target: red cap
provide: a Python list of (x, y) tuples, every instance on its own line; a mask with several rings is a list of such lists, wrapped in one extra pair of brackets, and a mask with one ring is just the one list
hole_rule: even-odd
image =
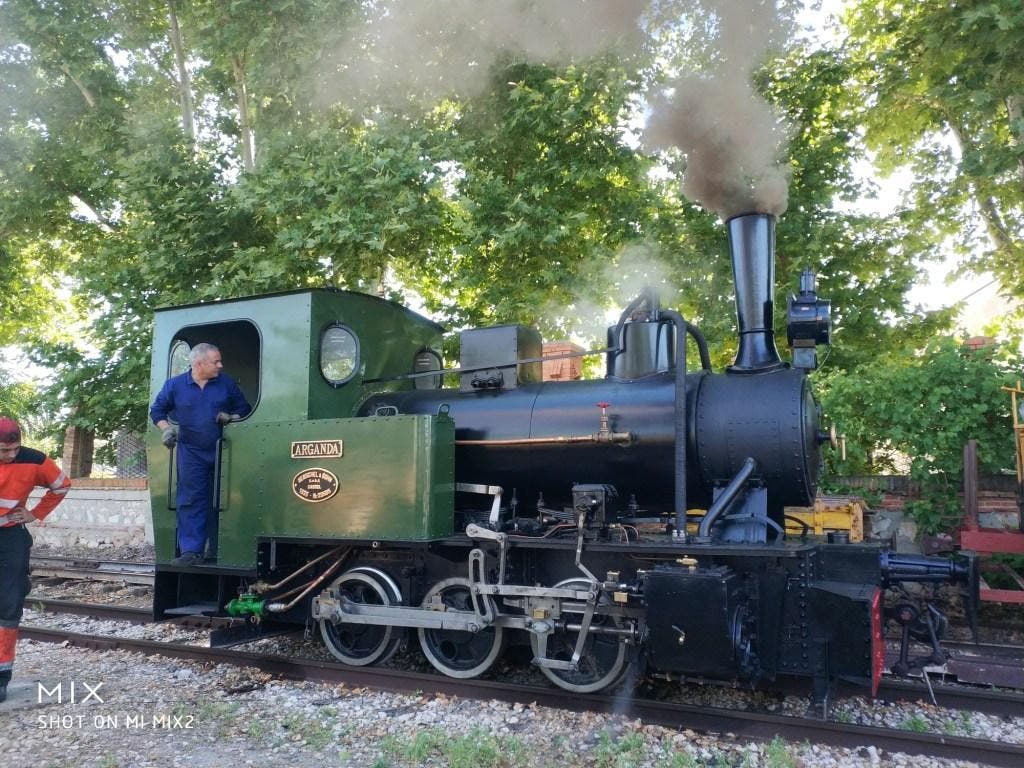
[(0, 443), (20, 443), (21, 439), (21, 432), (20, 427), (14, 419), (7, 417), (0, 417)]

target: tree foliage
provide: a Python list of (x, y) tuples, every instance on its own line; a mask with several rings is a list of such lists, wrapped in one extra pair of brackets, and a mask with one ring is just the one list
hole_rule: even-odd
[[(717, 364), (727, 363), (735, 348), (732, 276), (722, 223), (678, 194), (686, 158), (654, 157), (632, 135), (649, 90), (664, 73), (709, 56), (680, 42), (713, 4), (691, 4), (687, 25), (678, 25), (677, 2), (658, 3), (647, 30), (652, 45), (675, 39), (680, 48), (664, 60), (647, 49), (565, 62), (528, 62), (509, 51), (483, 73), (483, 91), (445, 97), (424, 107), (416, 94), (399, 94), (359, 108), (324, 99), (343, 62), (334, 47), (350, 25), (380, 10), (380, 3), (319, 0), (149, 0), (127, 3), (118, 0), (0, 1), (0, 250), (0, 279), (18, 289), (0, 298), (0, 343), (19, 341), (56, 374), (48, 407), (65, 409), (71, 421), (104, 434), (145, 428), (151, 316), (156, 307), (292, 288), (334, 286), (398, 297), (403, 289), (416, 291), (439, 320), (454, 325), (512, 322), (538, 323), (550, 338), (583, 331), (596, 338), (605, 311), (632, 298), (644, 280), (659, 283), (665, 301), (705, 329)], [(836, 203), (865, 194), (853, 175), (862, 105), (848, 93), (854, 62), (842, 52), (795, 47), (765, 66), (757, 86), (792, 122), (790, 208), (778, 226), (777, 332), (783, 337), (786, 293), (805, 266), (819, 272), (819, 294), (832, 299), (836, 318), (835, 348), (825, 372), (853, 370), (903, 342), (918, 346), (948, 319), (909, 308), (904, 296), (933, 245), (907, 216), (888, 220), (840, 211)], [(375, 91), (369, 81), (359, 94), (363, 102)]]
[(859, 66), (856, 94), (869, 106), (865, 113), (866, 138), (884, 170), (910, 167), (914, 174), (913, 195), (915, 227), (937, 242), (947, 237), (958, 241), (969, 264), (993, 271), (1007, 291), (1024, 298), (1024, 280), (1020, 266), (1024, 261), (1024, 48), (1019, 44), (1024, 34), (1024, 6), (1017, 0), (987, 0), (983, 2), (899, 2), (895, 0), (856, 0), (847, 16), (851, 50)]
[(622, 61), (609, 57), (583, 66), (554, 67), (513, 62), (497, 66), (486, 94), (461, 103), (446, 147), (452, 199), (461, 209), (457, 241), (449, 248), (435, 250), (412, 277), (432, 308), (458, 324), (524, 322), (540, 325), (544, 330), (564, 333), (574, 305), (605, 303), (616, 257), (628, 243), (656, 242), (663, 231), (672, 229), (673, 205), (648, 177), (652, 162), (627, 144), (622, 129), (637, 93), (636, 75)]
[[(864, 157), (857, 139), (861, 111), (847, 91), (854, 65), (842, 51), (796, 47), (767, 64), (759, 75), (762, 92), (789, 120), (789, 206), (777, 225), (775, 329), (780, 348), (785, 345), (786, 299), (798, 289), (800, 272), (809, 268), (818, 275), (818, 294), (832, 301), (833, 345), (821, 375), (837, 375), (867, 364), (883, 350), (903, 345), (914, 348), (951, 323), (951, 312), (925, 312), (908, 304), (907, 293), (922, 272), (921, 262), (936, 256), (933, 246), (915, 232), (909, 216), (886, 217), (856, 212), (843, 205), (874, 194), (872, 189), (855, 175), (855, 164)], [(685, 221), (682, 240), (674, 247), (676, 281), (684, 287), (685, 305), (710, 339), (718, 339), (716, 360), (729, 362), (735, 350), (732, 272), (723, 229), (715, 217), (685, 201), (680, 208)]]
[(29, 425), (26, 420), (30, 420), (33, 414), (36, 395), (35, 389), (31, 384), (13, 379), (7, 372), (0, 370), (0, 415), (13, 417), (24, 423), (23, 427), (27, 429)]
[(926, 532), (952, 529), (959, 521), (958, 492), (963, 471), (963, 447), (970, 438), (978, 441), (979, 472), (994, 474), (1013, 466), (1014, 448), (1009, 396), (999, 388), (1014, 384), (1024, 360), (1005, 345), (973, 350), (946, 336), (931, 340), (921, 351), (901, 347), (881, 355), (873, 365), (832, 379), (822, 402), (825, 410), (847, 436), (847, 461), (832, 457), (832, 470), (840, 476), (892, 471), (901, 457), (909, 460), (909, 474), (921, 487), (921, 497), (908, 508)]

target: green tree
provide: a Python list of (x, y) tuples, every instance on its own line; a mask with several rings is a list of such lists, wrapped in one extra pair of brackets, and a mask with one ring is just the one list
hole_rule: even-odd
[[(788, 208), (777, 224), (775, 329), (779, 347), (785, 347), (786, 298), (798, 288), (801, 270), (810, 269), (818, 275), (818, 295), (832, 301), (833, 342), (819, 379), (869, 364), (880, 353), (903, 345), (918, 346), (951, 323), (951, 312), (925, 312), (908, 304), (907, 293), (921, 274), (923, 262), (938, 256), (932, 243), (915, 232), (910, 216), (883, 217), (851, 211), (849, 204), (873, 193), (872, 189), (855, 175), (855, 165), (865, 154), (857, 139), (861, 110), (849, 94), (849, 81), (855, 69), (842, 50), (825, 49), (813, 50), (798, 44), (767, 63), (757, 76), (760, 89), (789, 122), (788, 164), (790, 175)], [(715, 359), (723, 365), (730, 361), (736, 349), (732, 275), (723, 228), (715, 216), (686, 201), (681, 206), (684, 236), (672, 247), (674, 276), (682, 290), (689, 317), (699, 322), (716, 349)], [(681, 174), (686, 168), (672, 165)]]
[[(6, 372), (0, 369), (0, 414), (13, 417), (23, 421), (31, 418), (35, 401), (36, 393), (33, 386), (25, 382), (15, 380)], [(27, 429), (28, 423), (22, 425)]]
[[(632, 298), (625, 279), (639, 270), (628, 256), (644, 248), (665, 270), (665, 300), (704, 327), (723, 361), (735, 346), (731, 275), (722, 226), (700, 208), (679, 198), (674, 182), (651, 176), (658, 162), (626, 138), (623, 125), (641, 109), (641, 96), (667, 64), (649, 54), (600, 56), (567, 64), (525, 63), (509, 54), (491, 68), (484, 93), (454, 97), (412, 111), (379, 102), (361, 112), (317, 102), (340, 63), (330, 51), (349, 23), (381, 11), (377, 3), (318, 0), (152, 2), (0, 0), (0, 75), (7, 88), (0, 118), (0, 245), (6, 252), (0, 271), (23, 291), (3, 299), (0, 340), (23, 339), (57, 376), (49, 401), (101, 435), (145, 425), (150, 323), (154, 307), (280, 289), (327, 285), (392, 294), (400, 284), (420, 292), (439, 318), (456, 326), (493, 322), (537, 322), (549, 336), (580, 328), (580, 319)], [(858, 366), (902, 335), (918, 340), (939, 321), (907, 309), (904, 298), (922, 250), (910, 224), (838, 213), (833, 200), (860, 194), (851, 176), (857, 113), (843, 93), (849, 64), (837, 53), (796, 50), (767, 66), (760, 88), (793, 119), (791, 206), (779, 227), (779, 286), (792, 287), (802, 266), (816, 268), (837, 312), (837, 347), (829, 367)], [(63, 288), (71, 291), (70, 307), (55, 328), (36, 330), (32, 321)], [(655, 42), (673, 38), (673, 3), (659, 5), (646, 31)], [(783, 333), (785, 289), (779, 289), (776, 316)], [(78, 316), (88, 319), (87, 331), (66, 334)]]
[[(245, 132), (232, 112), (242, 94), (249, 94), (270, 119), (265, 122), (284, 133), (310, 110), (270, 109), (277, 104), (299, 101), (294, 92), (312, 90), (296, 75), (290, 90), (269, 74), (309, 63), (319, 40), (316, 13), (333, 13), (330, 3), (292, 2), (240, 8), (238, 3), (121, 3), (116, 0), (68, 0), (44, 4), (27, 0), (0, 1), (0, 78), (5, 84), (5, 108), (0, 114), (0, 271), (12, 290), (1, 301), (0, 342), (19, 341), (33, 348), (35, 359), (58, 373), (48, 399), (52, 406), (70, 409), (74, 421), (106, 435), (121, 427), (144, 427), (150, 319), (155, 305), (231, 295), (245, 289), (222, 278), (232, 273), (222, 263), (247, 256), (273, 237), (228, 196), (237, 171), (240, 139), (256, 132), (260, 111), (255, 108)], [(243, 40), (239, 12), (262, 13), (257, 33)], [(70, 287), (74, 300), (61, 313), (53, 311), (58, 287)], [(228, 78), (233, 57), (247, 62), (242, 80)], [(191, 121), (185, 116), (184, 96), (196, 105)], [(56, 321), (44, 328), (43, 317)]]
[(655, 241), (666, 230), (675, 232), (674, 206), (647, 176), (654, 163), (626, 143), (622, 127), (634, 104), (639, 84), (626, 63), (610, 58), (562, 67), (511, 62), (498, 65), (486, 94), (459, 103), (448, 146), (447, 169), (452, 182), (452, 196), (464, 214), (459, 223), (460, 241), (451, 248), (433, 250), (414, 280), (432, 308), (457, 324), (524, 322), (538, 324), (547, 331), (564, 333), (574, 314), (570, 307), (584, 302), (606, 304), (614, 264), (626, 245)]
[(884, 172), (906, 167), (913, 171), (914, 228), (938, 242), (948, 237), (957, 241), (966, 260), (975, 268), (992, 270), (1006, 291), (1024, 297), (1024, 152), (1024, 50), (1020, 42), (1024, 33), (1024, 6), (1017, 0), (992, 0), (952, 3), (933, 0), (911, 4), (892, 0), (856, 0), (846, 17), (850, 49), (859, 67), (855, 94), (869, 107), (865, 113), (866, 138)]
[(268, 146), (260, 166), (230, 190), (226, 201), (253, 226), (266, 233), (266, 239), (245, 249), (236, 245), (232, 259), (213, 271), (224, 293), (248, 293), (293, 287), (323, 285), (384, 294), (396, 287), (395, 274), (414, 281), (420, 265), (435, 252), (451, 247), (459, 211), (445, 191), (443, 140), (451, 122), (428, 115), (415, 123), (401, 116), (380, 114), (372, 124), (361, 124), (339, 111), (322, 117), (322, 125), (309, 127), (300, 139)]
[(0, 415), (13, 417), (18, 420), (23, 432), (23, 443), (38, 449), (53, 453), (58, 441), (51, 439), (59, 429), (54, 413), (48, 409), (40, 396), (39, 388), (28, 379), (15, 373), (23, 364), (20, 356), (13, 354), (11, 349), (0, 349), (0, 411)]
[(996, 473), (1013, 465), (1014, 451), (1009, 397), (999, 387), (1013, 384), (1024, 362), (1018, 353), (1004, 345), (973, 350), (948, 337), (934, 339), (918, 352), (907, 347), (884, 353), (872, 365), (832, 379), (823, 399), (824, 410), (847, 436), (847, 460), (831, 459), (832, 470), (839, 476), (890, 471), (901, 457), (910, 460), (909, 474), (921, 486), (921, 497), (907, 506), (925, 532), (952, 529), (961, 515), (957, 497), (963, 470), (962, 450), (968, 439), (977, 439), (980, 472)]

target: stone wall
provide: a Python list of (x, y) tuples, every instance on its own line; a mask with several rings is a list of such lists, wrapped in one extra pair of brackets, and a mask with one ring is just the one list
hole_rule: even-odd
[[(30, 527), (35, 543), (59, 547), (83, 547), (92, 548), (116, 546), (140, 547), (153, 543), (153, 530), (148, 488), (145, 480), (99, 479), (82, 478), (73, 480), (73, 486), (63, 501), (45, 520)], [(30, 498), (30, 507), (44, 493), (37, 489)]]
[[(916, 525), (904, 511), (906, 502), (919, 496), (919, 488), (908, 476), (867, 476), (840, 478), (836, 482), (856, 493), (859, 489), (873, 497), (881, 496), (881, 501), (873, 503), (871, 508), (869, 535), (873, 539), (893, 542), (897, 550), (903, 552), (919, 552), (921, 545)], [(1017, 530), (1019, 515), (1015, 477), (1009, 476), (979, 477), (978, 488), (979, 525), (983, 528)], [(960, 493), (960, 509), (963, 510), (963, 497)], [(955, 541), (951, 536), (944, 536), (950, 542)]]
[[(1002, 528), (1017, 528), (1019, 516), (1016, 479), (1012, 476), (979, 477), (978, 489), (979, 526), (983, 527)], [(881, 502), (874, 505), (874, 509), (901, 513), (907, 501), (918, 497), (919, 488), (908, 476), (894, 476), (839, 477), (837, 483), (853, 490), (861, 489), (874, 495), (881, 494)], [(962, 492), (959, 496), (961, 510), (963, 507)]]

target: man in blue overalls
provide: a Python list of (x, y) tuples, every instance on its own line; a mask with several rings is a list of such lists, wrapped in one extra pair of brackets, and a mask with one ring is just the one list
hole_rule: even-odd
[[(216, 521), (211, 520), (217, 441), (221, 438), (224, 424), (246, 417), (253, 410), (234, 380), (220, 372), (223, 366), (220, 351), (213, 344), (199, 343), (189, 351), (190, 370), (167, 380), (150, 408), (150, 418), (162, 432), (162, 443), (169, 448), (177, 446), (177, 539), (180, 556), (172, 561), (174, 565), (194, 565), (203, 561), (208, 534), (215, 533)], [(211, 541), (211, 558), (217, 542)], [(169, 422), (170, 417), (177, 421), (177, 426)]]

